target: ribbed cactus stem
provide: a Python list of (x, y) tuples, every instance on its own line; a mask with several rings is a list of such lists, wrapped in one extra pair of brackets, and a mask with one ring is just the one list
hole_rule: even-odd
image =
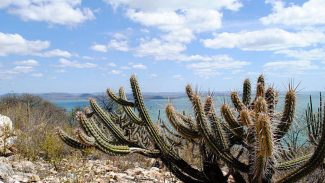
[(240, 121), (243, 125), (248, 126), (254, 125), (253, 124), (253, 122), (251, 116), (250, 111), (246, 109), (247, 110), (242, 110), (240, 113)]
[(272, 156), (274, 147), (273, 140), (273, 135), (270, 123), (270, 119), (268, 115), (264, 113), (259, 114), (259, 115), (255, 125), (256, 131), (256, 136), (258, 144), (258, 155), (262, 157), (268, 157)]
[(223, 104), (221, 107), (221, 112), (225, 120), (228, 124), (231, 129), (235, 132), (237, 136), (242, 137), (244, 133), (242, 126), (238, 123), (233, 113), (230, 108), (227, 104)]
[(210, 113), (212, 105), (213, 105), (212, 102), (213, 98), (212, 100), (212, 96), (207, 96), (207, 97), (204, 104), (204, 111), (207, 116), (209, 113)]
[[(132, 121), (133, 122), (139, 125), (143, 125), (143, 121), (142, 123), (141, 118), (139, 118), (137, 114), (135, 114), (131, 107), (123, 105), (122, 106), (125, 112)], [(122, 86), (119, 90), (119, 97), (124, 100), (127, 101), (127, 98), (124, 91), (123, 87)]]
[(173, 127), (174, 127), (176, 131), (180, 133), (184, 138), (192, 139), (197, 138), (200, 136), (197, 130), (196, 129), (192, 129), (188, 126), (185, 125), (176, 113), (174, 107), (170, 104), (169, 103), (166, 107), (166, 114)]
[(244, 105), (248, 106), (250, 104), (251, 98), (251, 84), (249, 79), (245, 79), (244, 81), (243, 88), (243, 93), (242, 100), (244, 104)]
[(193, 99), (194, 93), (192, 88), (191, 85), (187, 85), (186, 88), (186, 93), (188, 97), (190, 100), (191, 102)]
[(220, 158), (226, 162), (228, 164), (244, 172), (248, 171), (248, 166), (243, 163), (242, 163), (232, 156), (230, 152), (225, 153), (221, 150), (224, 150), (219, 148), (221, 147), (217, 144), (215, 139), (207, 125), (207, 118), (205, 114), (204, 113), (204, 109), (200, 100), (200, 98), (198, 95), (194, 95), (192, 99), (193, 106), (195, 113), (196, 119), (198, 123), (199, 131), (202, 133), (205, 140), (211, 149), (213, 151), (220, 156)]
[(255, 102), (254, 109), (257, 116), (260, 113), (267, 113), (268, 111), (267, 103), (266, 102), (264, 98), (265, 97), (258, 97)]
[(264, 87), (265, 86), (265, 82), (264, 75), (261, 74), (261, 76), (260, 74), (257, 80), (257, 83), (261, 83)]
[(268, 110), (269, 114), (273, 115), (272, 114), (274, 113), (276, 102), (277, 98), (276, 100), (277, 95), (276, 97), (276, 93), (273, 88), (274, 87), (270, 87), (266, 90), (265, 97), (268, 107)]
[(276, 136), (278, 139), (283, 137), (288, 131), (293, 121), (295, 113), (296, 101), (296, 97), (295, 90), (291, 89), (289, 89), (289, 90), (286, 94), (285, 99), (285, 103), (282, 115), (280, 122), (277, 127), (277, 136)]
[(244, 110), (246, 107), (242, 101), (240, 100), (237, 92), (232, 92), (231, 94), (231, 98), (232, 102), (237, 110), (238, 111)]
[(256, 97), (264, 97), (265, 95), (265, 86), (263, 84), (259, 83), (257, 84), (256, 93)]
[(57, 131), (59, 136), (63, 142), (64, 142), (68, 145), (74, 148), (79, 149), (85, 149), (91, 147), (91, 146), (80, 142), (77, 140), (71, 137), (61, 129), (57, 129), (59, 130)]
[(117, 103), (124, 106), (134, 107), (134, 103), (127, 101), (115, 95), (113, 91), (111, 89), (107, 89), (107, 95), (113, 100)]
[(94, 137), (89, 136), (84, 133), (81, 129), (77, 129), (76, 131), (76, 135), (81, 142), (87, 145), (91, 146), (95, 145), (95, 141)]

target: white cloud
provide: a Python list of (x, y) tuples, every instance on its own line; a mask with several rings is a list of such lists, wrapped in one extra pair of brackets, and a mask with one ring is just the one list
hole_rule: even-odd
[[(133, 21), (145, 26), (145, 29), (151, 28), (155, 28), (160, 31), (157, 35), (157, 37), (147, 37), (141, 41), (139, 46), (136, 49), (136, 55), (141, 56), (153, 56), (157, 59), (163, 59), (167, 57), (165, 53), (178, 54), (182, 51), (186, 50), (186, 45), (195, 39), (197, 34), (216, 31), (222, 26), (222, 10), (227, 9), (233, 11), (237, 11), (242, 5), (239, 0), (217, 0), (219, 1), (207, 0), (200, 1), (192, 0), (159, 0), (155, 1), (145, 0), (134, 1), (128, 0), (105, 0), (114, 7), (123, 7), (126, 17)], [(147, 46), (158, 46), (156, 47), (150, 47), (150, 51)]]
[(46, 41), (36, 40), (32, 41), (24, 39), (21, 35), (17, 34), (7, 34), (0, 32), (0, 56), (5, 56), (13, 54), (22, 55), (31, 55), (37, 53), (46, 49), (50, 46), (50, 42)]
[(0, 3), (0, 8), (5, 9), (11, 14), (19, 16), (22, 20), (27, 21), (42, 21), (47, 22), (51, 24), (68, 25), (76, 25), (81, 23), (87, 20), (91, 20), (95, 18), (93, 13), (91, 9), (87, 8), (81, 8), (81, 0), (60, 0), (56, 1), (48, 0), (7, 0)]
[(40, 64), (35, 60), (30, 59), (30, 60), (17, 61), (16, 60), (15, 65), (26, 66), (31, 66), (32, 67), (37, 66)]
[(115, 50), (126, 52), (129, 51), (128, 39), (125, 35), (120, 33), (115, 33), (117, 34), (114, 34), (112, 39), (106, 44), (95, 44), (91, 46), (91, 49), (95, 51), (102, 52), (106, 52), (110, 49)]
[(266, 72), (285, 73), (290, 73), (299, 74), (307, 70), (318, 69), (318, 66), (312, 63), (311, 61), (307, 60), (298, 60), (296, 61), (275, 61), (269, 62), (267, 63), (263, 66)]
[(272, 24), (281, 24), (291, 26), (295, 26), (318, 25), (324, 25), (325, 23), (325, 5), (324, 0), (308, 0), (300, 6), (295, 4), (291, 4), (288, 6), (286, 8), (284, 3), (279, 3), (282, 1), (271, 1), (272, 4), (274, 8), (273, 7), (273, 12), (269, 15), (260, 19), (262, 23), (267, 25)]
[(149, 76), (154, 77), (158, 77), (158, 75), (156, 74), (152, 74)]
[(325, 50), (321, 48), (314, 48), (316, 49), (304, 50), (301, 49), (297, 50), (280, 50), (275, 52), (275, 54), (282, 54), (288, 57), (297, 59), (306, 60), (325, 60)]
[(111, 62), (107, 64), (107, 66), (112, 67), (116, 67), (117, 65), (115, 63)]
[(121, 73), (121, 71), (119, 70), (111, 70), (111, 73), (117, 75)]
[(151, 40), (141, 40), (141, 41), (140, 45), (136, 48), (136, 55), (139, 56), (143, 57), (144, 56), (152, 56), (156, 59), (162, 60), (165, 59), (171, 59), (179, 55), (179, 53), (187, 49), (186, 48), (183, 44), (181, 44), (176, 42), (172, 43), (173, 42), (168, 42), (157, 39), (153, 39)]
[(220, 48), (239, 48), (243, 50), (252, 50), (256, 51), (271, 50), (275, 50), (291, 48), (298, 47), (306, 47), (315, 45), (319, 43), (325, 43), (325, 34), (321, 32), (317, 31), (310, 31), (290, 32), (280, 29), (275, 28), (273, 29), (266, 29), (254, 31), (246, 32), (230, 33), (226, 32), (219, 34), (215, 35), (214, 39), (209, 39), (201, 40), (206, 47), (211, 48), (219, 49)]
[(241, 69), (246, 66), (250, 64), (250, 62), (242, 61), (238, 61), (228, 56), (224, 55), (219, 55), (221, 56), (207, 57), (205, 58), (208, 59), (204, 62), (194, 63), (187, 65), (188, 68), (192, 70), (198, 75), (202, 77), (208, 78), (219, 74), (221, 70), (236, 70)]
[(63, 57), (68, 58), (72, 56), (70, 52), (58, 49), (48, 50), (49, 51), (45, 50), (50, 47), (50, 42), (48, 41), (36, 40), (28, 40), (18, 34), (8, 34), (0, 32), (0, 56), (17, 55), (30, 55), (44, 57)]
[(83, 63), (75, 61), (71, 61), (66, 59), (61, 58), (59, 61), (59, 63), (58, 67), (66, 68), (65, 67), (77, 68), (81, 69), (86, 68), (93, 68), (97, 67), (97, 65), (93, 63), (88, 63), (90, 62)]
[(23, 74), (30, 73), (34, 71), (34, 67), (30, 66), (16, 66), (10, 70), (6, 71), (10, 74)]
[(95, 51), (102, 52), (107, 52), (107, 46), (105, 45), (99, 44), (95, 44), (91, 46), (91, 49)]
[(141, 64), (132, 64), (132, 67), (135, 69), (147, 69), (147, 67), (145, 65)]
[(224, 8), (235, 11), (239, 9), (242, 5), (239, 0), (217, 0), (219, 1), (211, 0), (203, 0), (199, 1), (195, 0), (177, 0), (179, 1), (171, 0), (157, 0), (153, 1), (149, 0), (140, 0), (136, 1), (130, 0), (104, 0), (108, 3), (115, 7), (120, 6), (127, 6), (131, 8), (137, 9), (141, 9), (145, 11), (152, 11), (163, 10), (174, 11), (182, 9), (191, 9), (195, 8), (202, 9), (220, 9)]
[(53, 49), (55, 50), (46, 51), (39, 56), (48, 57), (61, 57), (68, 58), (72, 57), (72, 54), (70, 52), (58, 49)]

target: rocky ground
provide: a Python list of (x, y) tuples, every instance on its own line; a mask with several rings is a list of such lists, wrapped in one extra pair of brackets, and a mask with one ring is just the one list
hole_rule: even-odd
[(9, 157), (0, 157), (0, 183), (5, 182), (5, 183), (22, 182), (47, 182), (51, 183), (72, 182), (81, 182), (79, 183), (88, 182), (105, 183), (116, 182), (127, 183), (142, 182), (146, 183), (161, 182), (179, 182), (167, 171), (156, 167), (142, 168), (135, 162), (132, 167), (122, 170), (116, 166), (119, 162), (108, 160), (93, 160), (89, 159), (85, 160), (75, 159), (63, 159), (60, 163), (55, 166), (44, 161), (40, 160), (32, 162), (20, 158), (17, 155)]

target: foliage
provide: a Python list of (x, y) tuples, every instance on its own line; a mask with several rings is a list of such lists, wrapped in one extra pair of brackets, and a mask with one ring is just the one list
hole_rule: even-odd
[(17, 139), (15, 144), (19, 154), (26, 158), (34, 160), (40, 156), (50, 161), (59, 160), (64, 155), (68, 153), (68, 148), (64, 146), (62, 142), (57, 138), (56, 131), (54, 130), (57, 125), (63, 125), (66, 130), (69, 130), (67, 125), (63, 124), (62, 122), (67, 120), (68, 118), (65, 112), (51, 103), (42, 99), (40, 97), (28, 94), (21, 95), (11, 95), (3, 96), (0, 100), (0, 113), (7, 116), (12, 120), (16, 131)]

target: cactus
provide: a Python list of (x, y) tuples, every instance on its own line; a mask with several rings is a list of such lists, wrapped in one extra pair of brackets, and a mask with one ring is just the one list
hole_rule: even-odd
[[(75, 139), (59, 129), (59, 135), (65, 143), (75, 148), (84, 149), (92, 147), (111, 155), (125, 155), (136, 153), (152, 158), (159, 158), (175, 176), (185, 182), (201, 183), (206, 182), (210, 183), (227, 182), (228, 177), (232, 175), (236, 182), (294, 182), (311, 173), (322, 164), (325, 154), (325, 132), (320, 129), (325, 129), (325, 125), (321, 103), (318, 112), (317, 121), (310, 105), (306, 113), (310, 140), (316, 147), (313, 153), (293, 159), (281, 160), (278, 152), (285, 152), (281, 139), (285, 137), (294, 119), (296, 102), (296, 89), (290, 84), (285, 97), (285, 104), (282, 112), (275, 112), (278, 94), (273, 87), (265, 88), (265, 81), (264, 76), (260, 75), (257, 81), (255, 98), (251, 102), (251, 84), (249, 78), (244, 81), (242, 98), (240, 99), (238, 92), (232, 92), (230, 96), (234, 108), (230, 105), (224, 103), (220, 108), (221, 115), (217, 115), (212, 96), (208, 95), (203, 103), (198, 93), (193, 91), (190, 85), (186, 85), (186, 93), (193, 107), (193, 117), (177, 111), (170, 102), (166, 107), (166, 115), (172, 125), (168, 125), (160, 119), (156, 124), (148, 114), (140, 88), (135, 76), (132, 76), (130, 80), (134, 101), (128, 101), (122, 87), (117, 96), (111, 89), (107, 89), (108, 96), (123, 108), (125, 114), (129, 120), (128, 125), (120, 125), (120, 120), (122, 116), (104, 111), (92, 98), (90, 102), (91, 111), (88, 109), (83, 112), (78, 112), (76, 118), (80, 123), (82, 131), (78, 130)], [(178, 151), (184, 143), (192, 142), (199, 150), (199, 154), (202, 165), (201, 167), (194, 166), (183, 158)], [(136, 134), (132, 133), (128, 136), (124, 132), (129, 124), (133, 127), (141, 129), (149, 135), (148, 139), (153, 145), (149, 146), (141, 143), (141, 138), (131, 138)], [(228, 172), (220, 171), (223, 166), (227, 167)], [(109, 130), (101, 128), (100, 123)], [(234, 149), (239, 150), (234, 153)]]

